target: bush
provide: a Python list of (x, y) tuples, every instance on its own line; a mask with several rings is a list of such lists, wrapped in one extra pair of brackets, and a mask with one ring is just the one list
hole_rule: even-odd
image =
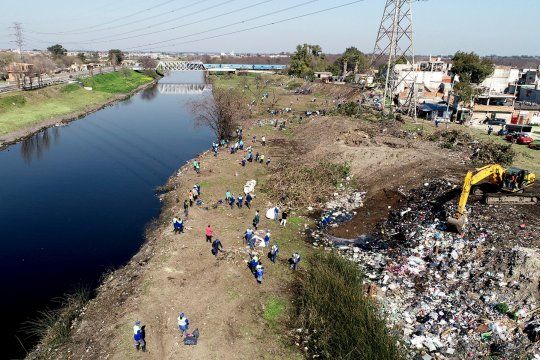
[(390, 334), (384, 319), (373, 302), (364, 294), (363, 276), (355, 264), (333, 253), (315, 255), (309, 259), (309, 271), (302, 274), (298, 280), (298, 295), (295, 304), (300, 327), (306, 329), (308, 333), (307, 344), (310, 353), (324, 359), (333, 359), (398, 360), (404, 358), (396, 337)]
[(295, 90), (299, 88), (303, 85), (303, 82), (298, 81), (294, 80), (288, 83), (285, 88), (288, 90)]
[(341, 115), (343, 115), (351, 117), (355, 117), (361, 115), (362, 111), (362, 109), (360, 105), (356, 102), (352, 101), (345, 103), (338, 107), (337, 109), (337, 113)]

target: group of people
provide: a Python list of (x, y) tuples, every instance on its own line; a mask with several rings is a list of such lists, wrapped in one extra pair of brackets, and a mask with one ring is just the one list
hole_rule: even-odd
[[(183, 207), (184, 213), (184, 217), (187, 218), (189, 213), (189, 208), (193, 206), (196, 202), (200, 200), (199, 198), (201, 193), (201, 186), (197, 183), (190, 190), (188, 194), (188, 198), (184, 200)], [(184, 221), (178, 217), (173, 217), (173, 233), (184, 233)]]
[(227, 189), (225, 196), (225, 201), (230, 207), (232, 210), (235, 206), (235, 204), (238, 208), (242, 208), (244, 205), (249, 209), (254, 198), (254, 197), (251, 193), (247, 193), (244, 199), (244, 197), (241, 192), (237, 197), (228, 190)]

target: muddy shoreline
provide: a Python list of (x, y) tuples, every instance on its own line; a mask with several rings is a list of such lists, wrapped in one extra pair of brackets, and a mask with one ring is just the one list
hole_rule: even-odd
[(106, 102), (102, 104), (90, 106), (84, 110), (59, 116), (41, 122), (37, 125), (9, 133), (0, 138), (0, 152), (9, 146), (32, 137), (32, 136), (58, 124), (64, 125), (80, 119), (92, 113), (96, 112), (121, 101), (128, 99), (137, 93), (157, 83), (159, 79), (154, 79), (154, 80), (137, 88), (126, 94), (120, 94), (114, 96)]

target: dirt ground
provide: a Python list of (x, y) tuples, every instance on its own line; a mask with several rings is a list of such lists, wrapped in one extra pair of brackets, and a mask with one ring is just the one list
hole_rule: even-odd
[[(43, 351), (51, 358), (74, 359), (175, 359), (179, 358), (200, 359), (286, 359), (303, 358), (302, 353), (292, 346), (286, 335), (290, 321), (287, 307), (271, 320), (266, 310), (277, 299), (289, 305), (292, 275), (285, 261), (293, 251), (299, 251), (303, 257), (315, 250), (304, 242), (303, 228), (309, 221), (304, 208), (293, 211), (286, 229), (264, 217), (266, 210), (277, 203), (261, 190), (270, 173), (280, 168), (283, 157), (294, 157), (298, 166), (314, 163), (323, 158), (329, 158), (336, 163), (348, 162), (356, 188), (367, 192), (364, 204), (352, 221), (334, 230), (332, 235), (351, 238), (367, 232), (388, 216), (389, 211), (399, 203), (402, 191), (421, 184), (425, 178), (444, 177), (459, 184), (467, 168), (453, 153), (429, 142), (397, 136), (384, 125), (343, 117), (323, 116), (306, 118), (300, 123), (289, 123), (285, 132), (269, 125), (259, 126), (256, 118), (244, 124), (244, 138), (267, 136), (268, 146), (254, 145), (255, 149), (272, 160), (270, 167), (252, 163), (243, 168), (239, 163), (243, 153), (232, 155), (222, 149), (216, 158), (209, 152), (200, 156), (203, 171), (198, 176), (188, 164), (170, 180), (166, 187), (172, 190), (162, 195), (163, 209), (161, 216), (149, 229), (147, 242), (127, 266), (109, 275), (73, 327), (72, 339), (64, 346), (53, 352)], [(280, 261), (275, 265), (266, 260), (267, 249), (260, 250), (265, 268), (265, 280), (259, 286), (247, 268), (248, 251), (243, 243), (242, 234), (250, 225), (256, 209), (261, 211), (261, 229), (271, 229), (272, 239), (281, 246)], [(252, 179), (258, 180), (252, 209), (239, 209), (216, 203), (225, 196), (227, 189), (238, 195), (245, 182)], [(195, 183), (201, 184), (203, 205), (191, 207), (184, 234), (174, 234), (171, 223), (174, 216), (182, 217), (182, 203)], [(199, 329), (201, 336), (198, 346), (184, 346), (177, 330), (176, 319), (179, 312), (185, 312), (191, 323), (190, 330)], [(132, 342), (132, 325), (137, 319), (146, 326), (147, 354), (135, 353)], [(222, 242), (226, 251), (214, 259), (204, 236), (204, 229), (209, 223)], [(286, 103), (297, 95), (286, 95), (280, 101)]]

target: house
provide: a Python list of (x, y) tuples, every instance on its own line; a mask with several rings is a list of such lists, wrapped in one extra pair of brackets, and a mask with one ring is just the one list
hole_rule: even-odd
[(523, 85), (519, 87), (518, 96), (518, 100), (521, 102), (528, 102), (533, 103), (540, 104), (540, 84), (535, 84), (537, 85)]
[(417, 112), (418, 116), (424, 118), (432, 120), (438, 118), (444, 118), (447, 111), (451, 111), (446, 103), (442, 102), (437, 103), (427, 102), (423, 102), (422, 104), (418, 104), (417, 108)]
[(493, 73), (482, 82), (480, 86), (485, 89), (485, 92), (491, 94), (493, 93), (498, 94), (508, 93), (509, 87), (517, 82), (520, 78), (520, 73), (519, 69), (506, 66), (496, 66)]
[(327, 81), (331, 80), (332, 76), (332, 73), (330, 72), (315, 72), (314, 74), (316, 78), (321, 80), (323, 81)]
[(12, 63), (7, 67), (8, 79), (9, 82), (18, 82), (26, 75), (33, 72), (34, 65), (33, 64), (23, 63)]

